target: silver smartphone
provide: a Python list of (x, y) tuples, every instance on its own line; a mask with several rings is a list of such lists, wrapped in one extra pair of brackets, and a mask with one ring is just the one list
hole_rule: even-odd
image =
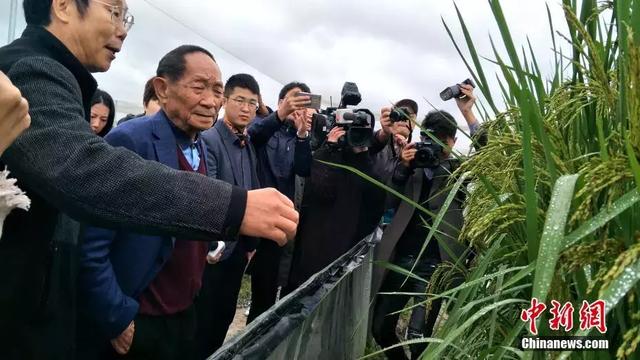
[(308, 96), (310, 99), (310, 103), (305, 107), (307, 108), (320, 109), (321, 105), (321, 96), (322, 95), (303, 92), (299, 92), (298, 94), (297, 92), (297, 96)]

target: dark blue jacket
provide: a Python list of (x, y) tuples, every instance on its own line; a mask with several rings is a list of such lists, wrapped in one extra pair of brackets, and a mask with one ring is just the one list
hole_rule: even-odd
[[(169, 258), (176, 238), (165, 236), (150, 236), (124, 231), (119, 231), (96, 227), (86, 227), (84, 234), (84, 239), (81, 251), (81, 264), (79, 290), (81, 311), (97, 326), (99, 331), (109, 339), (117, 337), (134, 318), (138, 311), (139, 305), (136, 299), (148, 286)], [(104, 139), (114, 147), (124, 147), (136, 153), (143, 158), (156, 161), (175, 169), (179, 169), (176, 139), (165, 113), (161, 111), (152, 116), (133, 119), (113, 129)], [(203, 143), (200, 156), (207, 156)], [(132, 186), (145, 186), (145, 184), (132, 184)]]
[(289, 124), (280, 120), (276, 111), (264, 118), (255, 118), (249, 128), (248, 133), (251, 141), (255, 148), (258, 159), (258, 174), (262, 187), (274, 187), (293, 200), (295, 193), (295, 175), (306, 177), (310, 176), (312, 157), (309, 137), (302, 140), (297, 138), (295, 128)]
[[(236, 164), (234, 158), (231, 153), (236, 152), (238, 148), (235, 143), (239, 139), (228, 127), (222, 119), (218, 119), (212, 128), (202, 132), (201, 137), (202, 141), (206, 146), (207, 158), (207, 171), (209, 176), (246, 189), (247, 190), (260, 189), (260, 183), (256, 171), (257, 159), (254, 147), (248, 144), (251, 175), (250, 184), (246, 184), (243, 179), (240, 164)], [(239, 249), (249, 252), (255, 250), (257, 243), (257, 239), (248, 237), (241, 236)], [(232, 239), (224, 239), (226, 243), (224, 254), (222, 260), (226, 259), (233, 251), (236, 246), (236, 241), (228, 242)]]

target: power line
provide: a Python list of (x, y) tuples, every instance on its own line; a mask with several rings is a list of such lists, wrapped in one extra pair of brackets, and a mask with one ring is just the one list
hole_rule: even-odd
[(273, 76), (262, 70), (253, 65), (248, 61), (228, 50), (219, 45), (200, 32), (189, 25), (183, 22), (177, 18), (149, 0), (142, 0), (146, 3), (153, 8), (184, 27), (186, 29), (210, 43), (214, 45), (233, 57), (234, 58), (250, 66), (265, 75), (272, 80), (281, 85), (286, 83), (277, 79)]
[(8, 39), (7, 44), (12, 42), (17, 37), (15, 37), (17, 22), (18, 4), (17, 0), (11, 0), (10, 7), (9, 16)]

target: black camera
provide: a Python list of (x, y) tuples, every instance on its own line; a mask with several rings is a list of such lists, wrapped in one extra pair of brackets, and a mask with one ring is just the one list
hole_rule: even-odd
[(453, 98), (460, 98), (465, 95), (461, 92), (460, 85), (464, 84), (471, 85), (475, 89), (475, 85), (471, 78), (469, 78), (465, 80), (460, 84), (456, 84), (448, 87), (443, 90), (440, 94), (441, 100), (445, 101), (449, 100)]
[(372, 112), (367, 109), (347, 109), (347, 106), (353, 106), (358, 105), (361, 101), (361, 95), (355, 83), (346, 81), (342, 89), (341, 101), (338, 108), (330, 107), (323, 110), (319, 113), (313, 115), (312, 119), (311, 136), (311, 145), (312, 149), (316, 149), (322, 145), (325, 141), (328, 133), (334, 127), (339, 126), (345, 129), (346, 135), (339, 139), (338, 144), (342, 146), (359, 147), (370, 146), (373, 135), (373, 125), (375, 117)]
[(392, 123), (397, 122), (404, 121), (409, 122), (410, 120), (409, 114), (411, 114), (411, 110), (409, 108), (405, 107), (401, 107), (396, 109), (396, 108), (392, 109), (390, 114), (389, 115), (390, 120)]
[(441, 156), (443, 152), (443, 147), (439, 144), (434, 141), (430, 137), (421, 142), (415, 143), (415, 149), (417, 150), (414, 158), (411, 163), (412, 168), (434, 168), (440, 165), (441, 160)]

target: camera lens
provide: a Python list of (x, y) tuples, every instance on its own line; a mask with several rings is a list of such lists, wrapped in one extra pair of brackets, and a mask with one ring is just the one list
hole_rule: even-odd
[(406, 121), (410, 121), (409, 114), (411, 114), (411, 111), (407, 108), (403, 107), (401, 108), (392, 110), (389, 116), (392, 123), (393, 122)]
[(432, 143), (430, 140), (425, 142), (421, 142), (416, 144), (416, 153), (413, 161), (412, 166), (416, 168), (433, 168), (437, 167), (440, 163), (440, 155), (442, 152), (442, 147), (438, 144)]
[(371, 142), (372, 136), (372, 131), (370, 127), (359, 127), (351, 126), (348, 130), (346, 135), (348, 144), (353, 147), (358, 147), (369, 146)]

